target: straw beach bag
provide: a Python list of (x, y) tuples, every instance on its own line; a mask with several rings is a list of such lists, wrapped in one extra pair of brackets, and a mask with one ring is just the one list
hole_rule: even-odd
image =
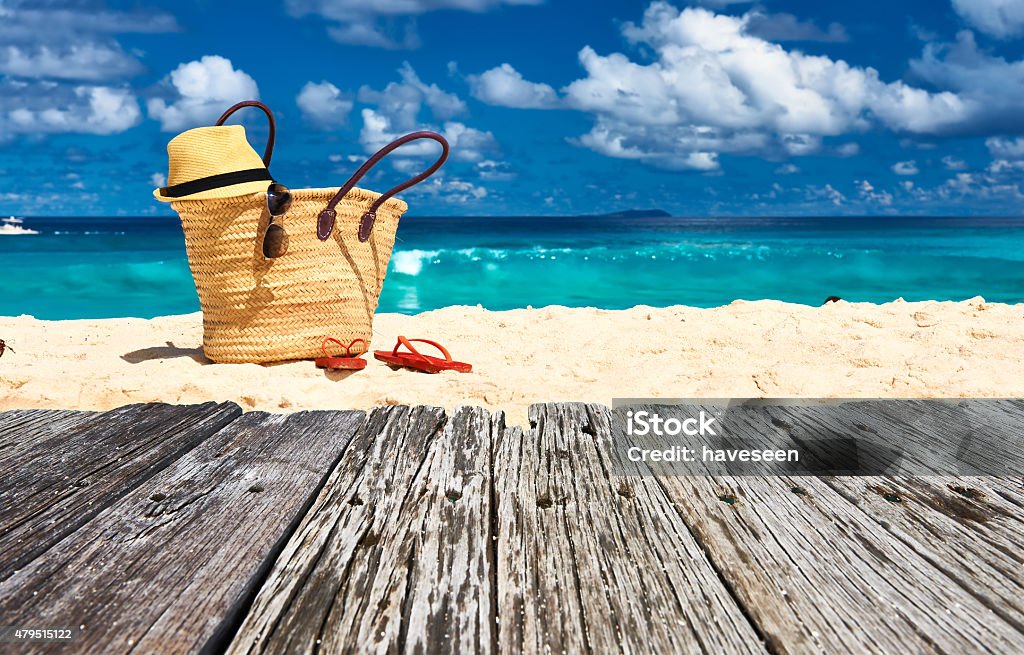
[[(426, 179), (444, 163), (449, 150), (446, 140), (433, 132), (417, 132), (398, 139), (372, 156), (342, 187), (291, 190), (291, 205), (283, 215), (271, 217), (268, 186), (273, 183), (269, 170), (276, 129), (272, 111), (260, 102), (248, 101), (228, 109), (215, 126), (188, 130), (168, 144), (169, 165), (168, 186), (153, 192), (160, 201), (169, 202), (182, 220), (188, 258), (203, 312), (204, 352), (212, 361), (228, 363), (257, 363), (320, 357), (325, 336), (347, 343), (362, 338), (367, 349), (372, 335), (372, 322), (395, 240), (398, 223), (408, 206), (393, 195)], [(381, 195), (354, 186), (376, 163), (399, 146), (421, 139), (432, 139), (442, 144), (442, 156), (426, 171)], [(247, 143), (243, 127), (222, 125), (229, 116), (242, 107), (258, 107), (271, 121), (267, 147), (262, 159)], [(271, 258), (265, 256), (262, 242), (269, 234), (271, 221), (286, 235), (284, 254)]]

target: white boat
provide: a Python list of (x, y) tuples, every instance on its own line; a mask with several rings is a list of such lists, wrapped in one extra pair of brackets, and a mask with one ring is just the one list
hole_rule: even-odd
[(35, 235), (40, 233), (38, 231), (27, 228), (23, 226), (24, 220), (12, 216), (6, 219), (0, 219), (0, 235)]

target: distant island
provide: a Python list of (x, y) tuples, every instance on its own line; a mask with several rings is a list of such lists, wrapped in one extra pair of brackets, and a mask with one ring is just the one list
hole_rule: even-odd
[(673, 216), (670, 213), (660, 209), (632, 209), (623, 211), (609, 213), (585, 215), (582, 217), (601, 218), (669, 218)]

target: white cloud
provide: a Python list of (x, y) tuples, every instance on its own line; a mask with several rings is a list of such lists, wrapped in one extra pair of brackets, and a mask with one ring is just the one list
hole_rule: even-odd
[(71, 133), (107, 135), (124, 131), (138, 124), (142, 117), (137, 99), (129, 89), (103, 86), (79, 86), (68, 88), (53, 84), (9, 83), (0, 88), (0, 139), (25, 134), (29, 135)]
[(923, 203), (934, 203), (936, 207), (949, 208), (954, 203), (960, 203), (964, 206), (969, 206), (975, 210), (988, 204), (999, 211), (1005, 211), (1008, 202), (1012, 206), (1024, 201), (1024, 160), (1003, 160), (997, 159), (981, 172), (958, 172), (937, 187), (924, 188), (905, 181), (901, 184), (903, 190), (909, 194), (918, 207)]
[(859, 197), (863, 200), (870, 203), (876, 203), (885, 206), (892, 206), (894, 198), (890, 192), (882, 190), (877, 190), (868, 180), (861, 180), (856, 183)]
[(371, 2), (364, 0), (286, 0), (286, 7), (291, 16), (318, 15), (330, 23), (327, 32), (331, 38), (341, 43), (386, 48), (413, 48), (420, 45), (414, 22), (416, 16), (440, 10), (455, 10), (482, 12), (505, 6), (541, 4), (542, 0), (382, 0)]
[(459, 180), (451, 180), (446, 182), (442, 181), (441, 183), (447, 195), (454, 196), (454, 200), (458, 202), (465, 202), (471, 199), (476, 200), (480, 200), (487, 197), (488, 193), (486, 188), (472, 184), (471, 182)]
[(915, 160), (907, 161), (898, 162), (891, 167), (891, 169), (895, 174), (903, 176), (911, 176), (916, 175), (920, 172)]
[[(400, 136), (397, 131), (392, 130), (391, 120), (377, 111), (365, 107), (361, 112), (363, 123), (360, 133), (360, 141), (368, 153), (373, 153)], [(394, 153), (392, 157), (411, 156), (414, 148), (418, 151), (422, 149), (423, 145), (415, 142), (407, 145)], [(416, 152), (418, 156), (426, 153)]]
[(165, 173), (157, 172), (151, 175), (150, 180), (151, 185), (157, 188), (160, 188), (166, 186), (167, 181)]
[[(479, 130), (455, 121), (447, 121), (439, 131), (451, 145), (451, 158), (456, 161), (483, 162), (487, 154), (498, 150), (498, 144), (492, 133)], [(360, 133), (360, 141), (367, 153), (373, 153), (403, 135), (408, 129), (396, 130), (389, 117), (371, 108), (364, 108), (361, 113), (363, 121), (363, 126)], [(426, 139), (410, 143), (395, 151), (390, 156), (397, 159), (413, 157), (419, 158), (434, 157), (438, 154), (438, 147), (435, 142)]]
[(934, 191), (935, 195), (941, 199), (947, 201), (954, 199), (991, 200), (993, 199), (1018, 202), (1024, 200), (1024, 193), (1021, 189), (1021, 170), (1013, 166), (1007, 167), (1000, 165), (995, 165), (983, 174), (959, 173)]
[(398, 70), (403, 81), (389, 83), (381, 92), (365, 86), (359, 90), (358, 98), (360, 102), (377, 105), (379, 113), (387, 117), (395, 128), (401, 130), (412, 130), (417, 126), (421, 109), (425, 106), (429, 108), (433, 116), (439, 120), (447, 120), (466, 113), (466, 104), (457, 95), (444, 91), (435, 84), (427, 84), (422, 81), (407, 61)]
[(976, 183), (973, 175), (969, 173), (958, 173), (955, 177), (948, 180), (942, 189), (947, 193), (956, 193), (960, 195), (965, 195), (971, 193), (977, 189)]
[(163, 82), (170, 91), (173, 99), (169, 102), (162, 98), (153, 98), (148, 101), (147, 107), (150, 117), (160, 121), (162, 131), (179, 131), (200, 125), (213, 124), (223, 111), (240, 100), (259, 98), (259, 91), (255, 80), (243, 71), (235, 69), (230, 60), (220, 56), (211, 55), (178, 66)]
[(474, 76), (468, 78), (473, 96), (487, 104), (517, 108), (530, 108), (539, 109), (552, 108), (558, 104), (558, 98), (554, 89), (546, 84), (529, 82), (514, 68), (509, 63), (504, 63), (499, 66)]
[(910, 62), (911, 73), (933, 86), (955, 94), (965, 109), (960, 121), (934, 130), (935, 134), (990, 134), (994, 132), (1020, 132), (1024, 127), (1024, 61), (1008, 61), (1004, 58), (989, 55), (978, 48), (973, 33), (962, 30), (954, 43), (934, 43), (926, 45), (921, 57)]
[(947, 211), (956, 205), (976, 211), (986, 206), (1002, 213), (1008, 205), (1012, 206), (1024, 201), (1024, 161), (1013, 161), (997, 160), (981, 172), (957, 172), (950, 178), (936, 186), (924, 187), (908, 179), (900, 180), (895, 189), (897, 194), (878, 189), (868, 181), (858, 179), (856, 186), (858, 196), (865, 206), (858, 211), (873, 211), (872, 205), (879, 205), (886, 211), (890, 211), (896, 201), (895, 194), (905, 203), (904, 208), (919, 213), (935, 211)]
[(720, 15), (698, 8), (677, 9), (661, 1), (650, 4), (640, 24), (626, 23), (622, 33), (631, 44), (648, 47), (655, 54), (653, 61), (636, 62), (620, 52), (602, 56), (588, 45), (579, 52), (579, 60), (588, 75), (563, 89), (568, 106), (596, 115), (593, 129), (577, 141), (608, 156), (640, 160), (658, 166), (707, 170), (717, 163), (717, 153), (800, 156), (820, 151), (822, 138), (870, 128), (875, 123), (897, 131), (940, 132), (960, 123), (970, 108), (954, 93), (933, 93), (899, 82), (884, 83), (874, 69), (853, 67), (843, 61), (792, 51), (748, 33), (753, 13), (739, 17)]
[(950, 155), (942, 157), (941, 161), (944, 167), (948, 170), (963, 170), (967, 168), (967, 163), (963, 160), (953, 156)]
[(854, 142), (850, 142), (839, 145), (836, 149), (836, 153), (841, 157), (852, 157), (858, 155), (860, 152), (860, 147), (858, 143)]
[(449, 204), (460, 205), (473, 203), (487, 198), (489, 194), (488, 190), (484, 187), (459, 178), (449, 178), (443, 174), (433, 177), (405, 192), (412, 196), (428, 196)]
[(1024, 160), (1016, 160), (1010, 161), (1001, 159), (999, 160), (995, 160), (987, 167), (987, 172), (993, 175), (1000, 175), (1006, 173), (1016, 173), (1024, 171)]
[(0, 7), (0, 73), (19, 78), (66, 80), (100, 82), (132, 76), (144, 71), (137, 55), (126, 53), (114, 37), (119, 34), (173, 32), (179, 29), (174, 17), (167, 13), (110, 11), (100, 2), (45, 2), (18, 0), (6, 0)]
[(135, 96), (128, 89), (115, 89), (107, 87), (79, 88), (78, 95), (88, 98), (90, 113), (86, 121), (92, 132), (98, 134), (107, 134), (123, 131), (137, 124), (141, 119), (141, 113)]
[(329, 82), (324, 81), (320, 83), (307, 82), (298, 95), (296, 101), (305, 119), (320, 129), (331, 129), (345, 125), (353, 106), (352, 100), (345, 97), (339, 89)]
[(407, 158), (395, 158), (390, 162), (395, 170), (408, 174), (410, 177), (416, 174), (423, 167), (417, 159)]
[(835, 206), (843, 206), (847, 201), (846, 196), (835, 188), (831, 184), (827, 184), (823, 187), (818, 187), (810, 184), (806, 189), (806, 196), (808, 200), (826, 200)]
[(1007, 38), (1024, 34), (1024, 4), (1018, 0), (953, 0), (953, 7), (966, 21), (976, 28), (990, 35), (1000, 38)]
[(33, 43), (67, 44), (74, 39), (79, 44), (95, 38), (115, 34), (140, 33), (162, 33), (178, 31), (180, 28), (172, 15), (163, 12), (143, 11), (124, 12), (106, 9), (101, 2), (41, 2), (37, 0), (8, 0), (0, 8), (0, 43)]
[(9, 45), (0, 49), (0, 73), (14, 77), (66, 80), (99, 81), (129, 77), (142, 72), (143, 67), (137, 59), (127, 54), (116, 44), (103, 44), (86, 42), (71, 44), (63, 47), (44, 45), (35, 47)]
[(821, 147), (821, 139), (818, 135), (802, 134), (783, 134), (779, 136), (779, 142), (786, 153), (792, 156), (800, 156), (812, 154), (818, 152)]
[(515, 176), (507, 162), (490, 160), (482, 160), (476, 163), (475, 169), (481, 180), (494, 181), (505, 181), (513, 179)]
[(680, 160), (680, 164), (685, 168), (704, 171), (712, 171), (720, 168), (718, 160), (718, 153), (712, 152), (692, 152), (687, 154)]
[[(451, 145), (451, 158), (456, 161), (481, 162), (500, 149), (493, 134), (450, 119), (466, 112), (466, 103), (456, 95), (445, 91), (435, 84), (425, 84), (407, 62), (399, 70), (403, 81), (389, 83), (381, 92), (365, 86), (358, 93), (360, 102), (377, 105), (361, 109), (363, 124), (360, 134), (360, 142), (368, 154), (374, 152), (407, 132), (422, 129), (433, 129), (441, 133)], [(437, 155), (437, 144), (424, 139), (407, 145), (394, 152), (395, 166), (411, 168), (412, 164), (402, 163), (400, 159), (433, 157)], [(429, 110), (430, 118), (423, 117), (424, 109)]]
[(993, 157), (1005, 159), (1024, 159), (1024, 137), (1020, 137), (1013, 139), (998, 137), (993, 137), (986, 140), (986, 145), (990, 153)]
[(484, 160), (487, 154), (495, 152), (499, 147), (493, 134), (489, 131), (482, 131), (459, 122), (450, 121), (444, 124), (442, 134), (451, 145), (452, 159), (459, 161), (480, 162)]
[(798, 173), (800, 171), (799, 167), (791, 163), (787, 163), (775, 169), (775, 173), (781, 175), (790, 175)]
[(172, 32), (180, 29), (172, 15), (163, 12), (141, 11), (126, 12), (108, 10), (102, 0), (81, 1), (63, 0), (40, 2), (33, 0), (0, 0), (0, 142), (22, 135), (38, 136), (61, 133), (109, 134), (124, 131), (141, 121), (137, 97), (120, 81), (142, 72), (141, 54), (126, 52), (115, 38), (120, 34)]
[(809, 21), (802, 21), (794, 15), (788, 13), (766, 14), (758, 12), (751, 12), (748, 27), (750, 34), (771, 41), (809, 41), (832, 42), (849, 42), (849, 37), (842, 25), (834, 22), (830, 24), (826, 30)]
[[(718, 152), (751, 152), (766, 149), (768, 140), (765, 135), (751, 132), (727, 133), (710, 128), (689, 125), (663, 126), (655, 131), (649, 127), (598, 116), (593, 128), (578, 139), (578, 143), (606, 156), (640, 161), (671, 170), (692, 169), (706, 171), (718, 168)], [(656, 137), (663, 138), (662, 142), (657, 141)]]

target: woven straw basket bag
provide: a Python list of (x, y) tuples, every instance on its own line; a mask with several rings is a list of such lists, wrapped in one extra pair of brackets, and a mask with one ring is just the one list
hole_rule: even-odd
[[(426, 131), (407, 135), (374, 154), (343, 187), (282, 191), (291, 195), (291, 205), (282, 216), (270, 216), (267, 185), (272, 182), (268, 172), (275, 130), (272, 112), (263, 104), (250, 100), (230, 108), (213, 128), (197, 128), (200, 138), (209, 141), (209, 130), (244, 130), (239, 126), (222, 126), (226, 118), (242, 106), (255, 106), (265, 111), (272, 126), (262, 166), (202, 176), (198, 186), (191, 180), (158, 190), (161, 201), (175, 190), (187, 196), (169, 199), (182, 221), (188, 258), (203, 312), (205, 355), (217, 363), (256, 363), (321, 357), (325, 336), (347, 343), (361, 339), (364, 352), (372, 337), (372, 322), (395, 240), (398, 223), (408, 204), (391, 196), (429, 177), (444, 163), (449, 147), (441, 136)], [(354, 187), (355, 183), (384, 156), (405, 143), (426, 138), (441, 142), (444, 151), (434, 166), (383, 195)], [(267, 256), (265, 241), (271, 232), (271, 222), (285, 238), (286, 250), (279, 256)], [(235, 182), (224, 191), (194, 191), (212, 183)], [(177, 145), (173, 140), (168, 149), (173, 171)]]

